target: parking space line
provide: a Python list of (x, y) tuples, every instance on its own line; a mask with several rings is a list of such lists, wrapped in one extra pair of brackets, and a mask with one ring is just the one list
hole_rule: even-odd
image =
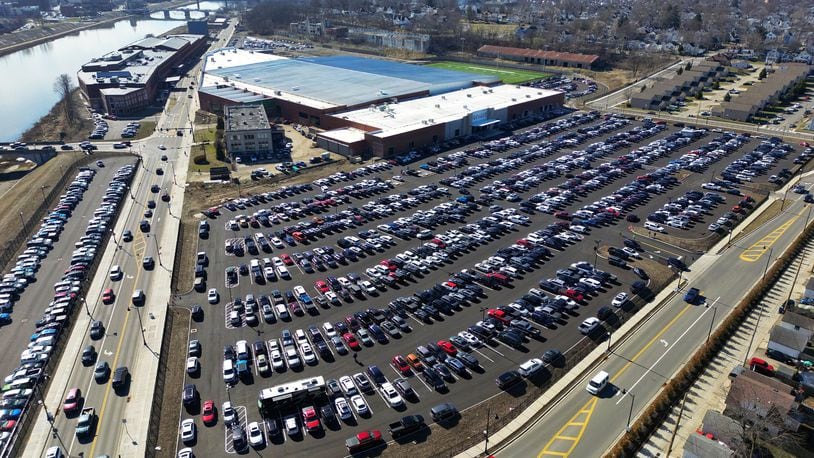
[[(504, 354), (488, 345), (483, 348), (486, 348), (496, 353), (502, 357), (506, 358), (505, 354)], [(508, 346), (499, 341), (495, 341), (499, 344), (507, 347), (508, 348), (512, 348)]]
[(419, 374), (416, 374), (414, 378), (419, 380), (419, 382), (427, 388), (430, 393), (434, 393), (434, 389), (430, 388), (423, 379), (424, 378), (417, 375)]
[(494, 363), (495, 361), (491, 359), (491, 358), (486, 355), (478, 350), (479, 349), (474, 349), (472, 350), (476, 352), (486, 359)]

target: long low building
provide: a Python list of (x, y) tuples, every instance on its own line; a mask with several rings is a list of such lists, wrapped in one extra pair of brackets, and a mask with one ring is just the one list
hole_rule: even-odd
[(784, 63), (779, 65), (761, 81), (752, 85), (744, 92), (731, 97), (730, 102), (724, 102), (712, 108), (711, 114), (717, 117), (744, 122), (749, 120), (760, 111), (779, 100), (781, 96), (800, 82), (805, 80), (811, 71), (811, 66), (800, 63)]
[(205, 36), (186, 34), (145, 38), (95, 59), (83, 65), (77, 75), (79, 86), (94, 109), (116, 115), (128, 115), (144, 109), (153, 104), (163, 91), (173, 88), (185, 66), (185, 61), (203, 51), (206, 45)]
[(485, 57), (496, 58), (544, 66), (553, 66), (584, 69), (591, 69), (597, 65), (599, 61), (599, 56), (566, 52), (562, 52), (490, 45), (483, 45), (478, 50), (478, 55)]
[(728, 74), (727, 68), (715, 61), (703, 61), (696, 64), (689, 70), (685, 70), (681, 74), (670, 77), (657, 82), (643, 91), (632, 95), (630, 99), (630, 105), (634, 108), (646, 110), (662, 110), (674, 103), (696, 94)]
[(460, 72), (389, 61), (349, 56), (336, 56), (290, 59), (269, 54), (226, 48), (208, 54), (198, 92), (202, 109), (221, 114), (228, 105), (262, 104), (271, 120), (277, 118), (315, 127), (323, 132), (318, 135), (318, 141), (326, 150), (347, 155), (373, 154), (383, 158), (468, 135), (486, 133), (499, 125), (560, 108), (564, 102), (563, 92), (500, 84), (497, 77)]
[(388, 103), (336, 114), (337, 121), (348, 126), (317, 134), (317, 143), (324, 149), (341, 154), (354, 154), (367, 153), (386, 158), (456, 138), (472, 135), (487, 134), (503, 124), (558, 109), (564, 102), (563, 92), (512, 85), (500, 85), (491, 87), (476, 87), (398, 103)]

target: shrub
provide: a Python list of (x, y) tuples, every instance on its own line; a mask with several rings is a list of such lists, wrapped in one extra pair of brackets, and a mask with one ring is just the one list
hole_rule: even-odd
[(206, 158), (205, 154), (200, 154), (195, 156), (193, 160), (194, 164), (199, 165), (205, 165), (209, 164), (209, 163)]

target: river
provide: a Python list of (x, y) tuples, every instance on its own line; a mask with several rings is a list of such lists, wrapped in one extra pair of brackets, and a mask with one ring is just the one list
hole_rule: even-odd
[[(182, 12), (172, 12), (171, 17), (176, 18), (176, 13), (181, 20), (174, 20), (126, 19), (109, 25), (83, 31), (0, 57), (0, 135), (0, 141), (14, 141), (51, 109), (59, 99), (52, 87), (59, 74), (68, 73), (76, 83), (76, 73), (82, 65), (97, 57), (142, 38), (149, 34), (158, 35), (184, 24)], [(201, 1), (201, 10), (213, 11), (223, 6), (223, 2)], [(184, 8), (197, 8), (194, 4)]]

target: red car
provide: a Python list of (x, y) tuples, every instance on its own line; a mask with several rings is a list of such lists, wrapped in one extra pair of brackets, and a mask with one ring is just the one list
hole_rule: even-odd
[(402, 355), (397, 355), (392, 358), (392, 362), (395, 368), (400, 371), (404, 375), (410, 374), (411, 370), (410, 366), (406, 360)]
[(456, 356), (458, 352), (457, 348), (454, 347), (452, 343), (446, 340), (438, 340), (437, 344), (444, 352), (451, 356)]
[(511, 321), (510, 317), (503, 311), (498, 309), (489, 309), (487, 312), (488, 316), (489, 316), (507, 324)]
[(313, 406), (307, 406), (302, 409), (303, 422), (306, 428), (310, 432), (314, 432), (319, 430), (321, 426), (320, 421), (315, 410)]
[(103, 291), (102, 298), (102, 302), (105, 304), (109, 304), (115, 301), (115, 295), (112, 289), (108, 288)]
[(215, 405), (213, 400), (206, 400), (203, 405), (202, 415), (202, 419), (204, 424), (209, 425), (215, 423), (216, 419)]
[(345, 333), (342, 337), (348, 346), (353, 350), (360, 350), (361, 348), (360, 344), (354, 335), (350, 333)]
[(289, 255), (284, 253), (285, 254), (281, 254), (280, 257), (283, 262), (286, 266), (290, 266), (294, 265), (294, 261), (293, 260)]
[(0, 431), (12, 431), (16, 425), (17, 421), (15, 420), (5, 420), (7, 421), (3, 421), (0, 425)]
[(569, 288), (564, 293), (564, 295), (575, 301), (581, 301), (585, 298), (584, 297), (579, 291)]
[(63, 411), (67, 413), (74, 412), (79, 408), (81, 401), (81, 390), (78, 388), (71, 388), (68, 393), (65, 399), (63, 406)]
[(769, 376), (774, 376), (775, 368), (766, 361), (760, 358), (754, 357), (750, 359), (750, 360), (748, 365), (750, 369), (759, 373)]
[(326, 282), (322, 281), (323, 280), (319, 280), (315, 282), (315, 286), (317, 290), (321, 293), (324, 293), (329, 291), (330, 289)]

